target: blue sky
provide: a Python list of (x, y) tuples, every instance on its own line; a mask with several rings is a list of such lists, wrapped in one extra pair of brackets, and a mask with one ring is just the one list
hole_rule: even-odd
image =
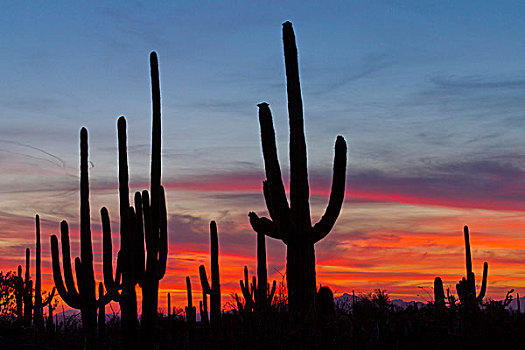
[[(467, 216), (481, 215), (477, 210), (495, 210), (513, 217), (524, 208), (525, 84), (525, 5), (517, 2), (454, 1), (263, 1), (91, 2), (46, 2), (15, 1), (0, 4), (4, 16), (0, 24), (0, 161), (0, 214), (5, 221), (30, 227), (34, 212), (39, 212), (51, 231), (63, 216), (75, 221), (77, 209), (78, 133), (81, 126), (89, 128), (94, 209), (106, 204), (116, 211), (115, 191), (107, 189), (116, 186), (116, 119), (123, 114), (128, 119), (131, 181), (138, 184), (147, 181), (149, 161), (150, 97), (148, 55), (153, 49), (159, 54), (163, 111), (164, 182), (174, 183), (243, 181), (258, 189), (263, 176), (256, 103), (269, 102), (274, 115), (281, 162), (286, 167), (288, 134), (281, 37), (281, 22), (293, 21), (299, 49), (311, 183), (328, 190), (334, 140), (339, 133), (349, 141), (348, 190), (356, 193), (353, 204), (343, 210), (359, 223), (351, 232), (369, 230), (358, 218), (373, 218), (376, 211), (385, 223), (423, 216), (445, 204)], [(214, 197), (172, 189), (168, 197), (175, 219), (201, 218), (204, 229), (208, 220), (219, 217), (233, 225), (245, 225), (242, 212), (263, 207), (259, 193), (216, 193)], [(326, 197), (313, 199), (314, 215), (321, 214)], [(372, 208), (365, 202), (383, 195), (396, 197), (378, 199), (383, 206)], [(19, 243), (4, 236), (2, 243), (10, 249)]]

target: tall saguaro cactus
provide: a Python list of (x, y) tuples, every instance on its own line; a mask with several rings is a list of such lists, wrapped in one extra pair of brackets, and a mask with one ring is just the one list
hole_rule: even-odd
[[(121, 309), (121, 317), (124, 346), (129, 349), (137, 346), (137, 329), (138, 325), (136, 287), (139, 277), (139, 271), (144, 271), (144, 244), (139, 244), (140, 239), (144, 240), (143, 235), (138, 234), (138, 221), (142, 222), (141, 198), (140, 193), (136, 194), (136, 211), (130, 206), (129, 197), (126, 122), (125, 117), (119, 117), (117, 124), (118, 148), (119, 207), (120, 211), (120, 236), (121, 242), (117, 262), (117, 270), (113, 279), (112, 254), (112, 244), (109, 214), (105, 207), (101, 209), (101, 216), (103, 225), (104, 273), (104, 283), (114, 301), (119, 302)], [(122, 284), (119, 283), (122, 276)], [(121, 294), (118, 289), (122, 289)]]
[(483, 268), (483, 275), (481, 288), (477, 297), (476, 294), (475, 275), (472, 270), (472, 265), (470, 244), (469, 237), (469, 228), (465, 224), (464, 229), (465, 250), (466, 266), (466, 278), (464, 277), (458, 283), (456, 286), (458, 296), (462, 305), (469, 307), (478, 305), (483, 299), (485, 295), (487, 285), (488, 263), (484, 261)]
[(81, 310), (82, 324), (85, 331), (86, 349), (97, 349), (97, 311), (101, 305), (106, 305), (112, 299), (107, 293), (97, 299), (93, 265), (93, 255), (90, 222), (89, 188), (88, 167), (88, 134), (86, 129), (82, 128), (80, 132), (80, 253), (80, 257), (75, 258), (75, 269), (78, 288), (75, 284), (71, 266), (69, 235), (69, 229), (66, 221), (62, 221), (61, 228), (62, 261), (64, 273), (65, 286), (60, 266), (58, 242), (56, 235), (51, 235), (51, 244), (54, 281), (58, 292), (64, 302), (73, 308)]
[(204, 265), (200, 265), (199, 270), (201, 284), (203, 291), (203, 298), (206, 298), (206, 294), (210, 295), (210, 321), (213, 325), (217, 325), (220, 323), (221, 313), (221, 302), (219, 268), (218, 256), (219, 256), (217, 227), (215, 221), (210, 221), (210, 245), (211, 267), (211, 285), (209, 284)]
[(249, 214), (251, 224), (255, 231), (283, 241), (287, 246), (287, 270), (286, 274), (290, 309), (293, 313), (304, 312), (308, 313), (315, 311), (316, 285), (315, 256), (314, 245), (328, 235), (335, 223), (340, 212), (344, 198), (346, 170), (346, 141), (342, 136), (338, 136), (335, 145), (335, 152), (332, 185), (328, 206), (321, 220), (312, 226), (310, 216), (306, 142), (305, 142), (302, 100), (300, 86), (297, 52), (294, 31), (290, 22), (284, 22), (283, 27), (283, 40), (286, 76), (290, 133), (290, 205), (288, 203), (282, 179), (278, 158), (271, 112), (267, 103), (259, 104), (259, 119), (263, 154), (267, 181), (263, 182), (263, 190), (266, 203), (271, 220), (266, 218), (259, 218), (253, 211)]
[(161, 129), (161, 104), (158, 61), (156, 53), (152, 52), (150, 56), (152, 96), (152, 135), (150, 187), (151, 199), (148, 198), (148, 191), (142, 191), (142, 208), (144, 216), (144, 235), (146, 244), (147, 256), (145, 268), (142, 274), (141, 286), (143, 295), (142, 304), (141, 331), (141, 339), (144, 347), (153, 348), (154, 331), (157, 314), (159, 281), (163, 278), (166, 271), (166, 267), (168, 251), (167, 228), (167, 214), (164, 190), (161, 185), (161, 141), (162, 136)]
[[(126, 119), (120, 116), (117, 123), (118, 137), (120, 231), (121, 245), (117, 261), (117, 271), (113, 279), (111, 233), (109, 215), (106, 208), (102, 208), (101, 213), (103, 225), (104, 247), (104, 276), (105, 284), (113, 300), (120, 302), (122, 313), (122, 325), (125, 345), (127, 349), (137, 346), (137, 312), (136, 283), (142, 288), (142, 309), (140, 333), (140, 346), (147, 349), (153, 348), (154, 333), (157, 314), (159, 281), (165, 276), (168, 250), (167, 229), (167, 214), (165, 194), (161, 182), (161, 123), (160, 92), (157, 55), (153, 51), (150, 56), (153, 110), (152, 126), (151, 191), (135, 192), (134, 209), (129, 202)], [(122, 284), (119, 283), (120, 273), (122, 277)]]

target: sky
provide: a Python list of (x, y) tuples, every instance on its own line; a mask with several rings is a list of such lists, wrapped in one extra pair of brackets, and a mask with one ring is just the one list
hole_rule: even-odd
[[(256, 105), (265, 100), (272, 109), (282, 170), (287, 184), (288, 164), (288, 126), (280, 24), (292, 20), (297, 39), (305, 116), (313, 222), (322, 215), (329, 195), (335, 137), (342, 134), (348, 141), (347, 194), (339, 220), (330, 234), (316, 246), (317, 283), (330, 286), (336, 294), (384, 289), (395, 299), (431, 301), (433, 280), (440, 275), (452, 292), (464, 273), (463, 224), (470, 227), (474, 272), (481, 277), (483, 261), (489, 264), (488, 298), (501, 299), (511, 287), (520, 292), (525, 286), (524, 258), (525, 254), (525, 152), (525, 61), (525, 5), (517, 2), (454, 1), (176, 1), (54, 2), (1, 2), (0, 86), (0, 271), (15, 270), (23, 261), (26, 246), (34, 250), (34, 214), (41, 215), (44, 290), (52, 285), (49, 236), (58, 232), (61, 219), (70, 222), (73, 257), (78, 255), (79, 171), (79, 130), (83, 125), (89, 129), (92, 228), (97, 280), (103, 279), (99, 208), (107, 206), (111, 214), (115, 257), (119, 242), (118, 229), (116, 121), (121, 114), (127, 118), (131, 191), (149, 188), (151, 101), (148, 56), (153, 49), (159, 54), (163, 120), (163, 183), (167, 189), (169, 220), (169, 255), (167, 276), (160, 282), (160, 308), (165, 307), (166, 293), (170, 292), (177, 308), (185, 306), (185, 276), (191, 276), (196, 304), (199, 299), (198, 265), (209, 265), (209, 221), (218, 221), (222, 293), (225, 307), (238, 292), (244, 264), (255, 274), (256, 236), (247, 222), (249, 210), (267, 216), (261, 189), (264, 173)], [(269, 280), (283, 280), (286, 252), (284, 243), (267, 238)]]

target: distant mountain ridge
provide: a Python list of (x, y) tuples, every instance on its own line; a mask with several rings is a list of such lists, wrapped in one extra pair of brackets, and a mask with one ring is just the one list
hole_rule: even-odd
[[(347, 293), (343, 293), (343, 294), (334, 298), (335, 304), (341, 307), (346, 311), (350, 311), (352, 307), (354, 298), (352, 294)], [(425, 306), (428, 303), (416, 301), (405, 301), (401, 299), (394, 299), (389, 302), (396, 306), (404, 309), (415, 304), (416, 304), (418, 308)], [(517, 310), (517, 299), (514, 298), (511, 302), (507, 308), (514, 311)], [(525, 312), (525, 298), (520, 297), (520, 305), (522, 311)], [(354, 300), (358, 302), (362, 299), (356, 295)]]

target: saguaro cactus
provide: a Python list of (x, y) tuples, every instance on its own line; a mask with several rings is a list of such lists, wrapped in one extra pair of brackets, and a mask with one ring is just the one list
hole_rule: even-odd
[(436, 308), (444, 308), (445, 306), (445, 297), (442, 279), (440, 277), (436, 277), (434, 281), (434, 304)]
[(254, 276), (250, 287), (248, 283), (248, 268), (244, 266), (244, 284), (241, 279), (240, 284), (245, 302), (245, 309), (250, 311), (253, 307), (257, 311), (262, 311), (268, 308), (271, 304), (276, 288), (276, 282), (274, 279), (271, 289), (267, 279), (267, 269), (265, 235), (259, 232), (257, 234), (257, 280)]
[(33, 319), (35, 327), (43, 329), (44, 325), (43, 310), (53, 299), (55, 291), (55, 286), (52, 290), (48, 295), (45, 301), (42, 300), (41, 279), (41, 251), (40, 228), (40, 222), (39, 215), (35, 215), (36, 237), (36, 264), (35, 268), (34, 303), (33, 309), (34, 311), (34, 315)]
[(217, 227), (215, 221), (210, 221), (210, 245), (211, 267), (211, 287), (209, 283), (204, 265), (200, 265), (199, 270), (201, 284), (203, 291), (203, 299), (206, 299), (206, 294), (210, 295), (210, 320), (213, 325), (217, 325), (220, 323), (221, 313), (221, 302), (219, 268), (218, 256), (219, 256)]
[(23, 316), (23, 305), (24, 301), (23, 301), (25, 293), (24, 284), (22, 273), (22, 267), (20, 264), (18, 267), (18, 273), (16, 278), (15, 287), (15, 292), (16, 310), (17, 318), (18, 320), (22, 320)]
[(86, 129), (82, 128), (80, 132), (80, 237), (80, 257), (75, 258), (75, 267), (78, 289), (74, 282), (71, 265), (69, 237), (69, 229), (66, 221), (62, 221), (61, 226), (62, 261), (64, 272), (65, 286), (60, 266), (58, 242), (56, 235), (51, 235), (51, 242), (53, 273), (54, 280), (58, 293), (66, 304), (75, 309), (81, 309), (82, 325), (85, 331), (86, 349), (97, 349), (97, 310), (101, 305), (105, 305), (112, 299), (107, 293), (96, 299), (96, 286), (93, 267), (93, 255), (90, 224), (89, 186), (88, 169), (88, 134)]
[(33, 284), (31, 279), (30, 281), (30, 249), (26, 248), (25, 260), (26, 260), (25, 268), (24, 291), (23, 297), (24, 311), (24, 323), (26, 326), (30, 326), (32, 320), (33, 300)]
[(278, 159), (271, 112), (267, 103), (258, 104), (262, 146), (267, 180), (262, 184), (267, 208), (271, 219), (259, 218), (253, 211), (249, 214), (251, 224), (255, 231), (283, 241), (287, 246), (287, 282), (290, 310), (295, 313), (300, 312), (311, 312), (315, 311), (316, 285), (315, 258), (315, 244), (328, 235), (335, 223), (340, 212), (344, 198), (346, 170), (346, 142), (342, 136), (338, 136), (335, 145), (335, 152), (332, 185), (328, 206), (321, 220), (312, 226), (310, 216), (306, 142), (305, 142), (302, 100), (300, 87), (297, 51), (293, 29), (291, 22), (284, 22), (283, 27), (283, 37), (290, 132), (290, 206), (287, 200)]
[[(119, 200), (120, 216), (120, 236), (121, 242), (117, 262), (117, 270), (113, 279), (112, 262), (112, 244), (109, 214), (105, 207), (101, 209), (101, 214), (103, 226), (104, 272), (104, 283), (113, 300), (120, 303), (124, 347), (129, 348), (137, 347), (137, 308), (136, 285), (140, 276), (139, 275), (144, 269), (144, 239), (141, 227), (139, 232), (139, 222), (142, 223), (141, 197), (139, 192), (135, 197), (136, 211), (129, 205), (129, 190), (128, 177), (126, 121), (124, 117), (120, 117), (117, 122), (118, 148)], [(141, 238), (143, 244), (139, 244)], [(119, 283), (122, 276), (122, 284)], [(119, 294), (119, 289), (123, 290)]]
[(456, 286), (458, 296), (462, 305), (469, 307), (478, 305), (484, 298), (486, 291), (487, 283), (488, 263), (484, 261), (483, 271), (482, 285), (478, 296), (476, 298), (476, 293), (475, 276), (472, 270), (471, 252), (470, 247), (468, 226), (464, 226), (465, 251), (466, 263), (466, 272), (467, 276), (462, 278)]
[[(155, 322), (157, 315), (159, 282), (165, 275), (168, 249), (167, 230), (167, 215), (165, 195), (161, 182), (161, 113), (158, 62), (156, 53), (152, 52), (150, 56), (153, 110), (152, 133), (151, 177), (151, 205), (148, 191), (139, 192), (135, 193), (135, 208), (131, 207), (129, 203), (126, 121), (124, 117), (120, 117), (117, 123), (118, 136), (120, 227), (121, 247), (117, 263), (117, 274), (113, 279), (111, 251), (112, 247), (109, 215), (106, 208), (102, 208), (101, 214), (103, 223), (104, 241), (104, 252), (108, 252), (104, 257), (104, 277), (106, 286), (114, 300), (120, 302), (122, 313), (122, 322), (125, 344), (127, 348), (136, 347), (137, 310), (135, 285), (138, 283), (143, 292), (140, 334), (140, 343), (142, 348), (153, 348)], [(120, 270), (122, 274), (122, 285), (117, 282)], [(122, 293), (117, 292), (121, 287)]]
[(186, 318), (188, 334), (188, 338), (189, 348), (192, 349), (194, 348), (194, 331), (196, 320), (196, 309), (193, 305), (192, 297), (191, 282), (190, 278), (186, 275), (187, 297), (187, 302), (188, 306), (185, 308), (186, 314)]
[(154, 333), (157, 314), (159, 282), (165, 275), (168, 251), (167, 226), (167, 214), (164, 190), (161, 185), (161, 106), (158, 61), (156, 53), (152, 52), (150, 56), (152, 96), (152, 140), (151, 163), (151, 175), (150, 182), (151, 202), (150, 206), (147, 190), (142, 192), (142, 208), (144, 216), (144, 233), (146, 244), (147, 258), (145, 267), (140, 284), (143, 294), (141, 324), (141, 339), (144, 347), (153, 348)]

